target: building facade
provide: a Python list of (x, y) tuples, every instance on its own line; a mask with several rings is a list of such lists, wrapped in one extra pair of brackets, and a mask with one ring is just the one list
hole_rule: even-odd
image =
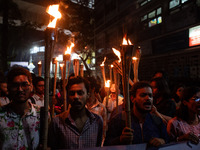
[(198, 25), (200, 25), (200, 0), (132, 0), (95, 0), (95, 15), (96, 19), (95, 32), (95, 42), (97, 66), (97, 69), (105, 57), (110, 58), (107, 63), (112, 63), (116, 58), (113, 57), (112, 47), (119, 49), (120, 44), (122, 43), (122, 39), (125, 33), (126, 33), (134, 45), (141, 47), (142, 54), (139, 67), (139, 80), (150, 80), (155, 71), (162, 70), (166, 71), (170, 79), (175, 80), (197, 80), (200, 76), (200, 43), (198, 43)]

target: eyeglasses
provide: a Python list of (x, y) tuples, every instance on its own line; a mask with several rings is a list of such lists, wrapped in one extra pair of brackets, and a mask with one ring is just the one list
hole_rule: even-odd
[(20, 87), (24, 90), (25, 90), (31, 85), (27, 82), (15, 82), (11, 84), (11, 87), (14, 89), (16, 89)]

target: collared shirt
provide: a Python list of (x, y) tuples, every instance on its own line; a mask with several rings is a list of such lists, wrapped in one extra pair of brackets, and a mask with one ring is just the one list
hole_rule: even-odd
[(9, 102), (10, 104), (10, 101), (8, 97), (0, 97), (0, 105), (1, 107), (8, 104)]
[(168, 123), (167, 128), (168, 134), (169, 134), (172, 141), (175, 141), (177, 138), (178, 137), (191, 132), (198, 137), (199, 137), (200, 140), (200, 120), (198, 124), (194, 125), (190, 125), (185, 121), (176, 117), (172, 118)]
[[(114, 107), (115, 109), (117, 105), (116, 104), (116, 99), (113, 100), (111, 97), (111, 96), (110, 94), (107, 102), (107, 97), (105, 97), (103, 101), (103, 105), (106, 107), (107, 111), (107, 119), (109, 122), (111, 113), (114, 109)], [(122, 104), (123, 104), (123, 96), (122, 98), (119, 94), (118, 97), (118, 106)]]
[(51, 123), (49, 128), (48, 145), (53, 149), (78, 149), (101, 146), (102, 140), (102, 136), (103, 130), (102, 132), (103, 126), (103, 122), (101, 117), (100, 116), (90, 112), (86, 109), (87, 115), (88, 115), (88, 119), (85, 124), (81, 133), (80, 132), (77, 127), (74, 120), (73, 120), (68, 112), (65, 112), (54, 118), (53, 119)]
[[(35, 100), (35, 104), (41, 107), (44, 107), (44, 95), (41, 99), (37, 94), (33, 94), (32, 98)], [(31, 102), (30, 98), (29, 101)]]
[(31, 106), (30, 110), (23, 116), (21, 116), (17, 114), (11, 109), (10, 104), (7, 105), (1, 108), (0, 109), (0, 145), (1, 149), (12, 150), (14, 150), (37, 149), (39, 144), (39, 137), (40, 117), (40, 111), (39, 107), (36, 106), (30, 103), (29, 103)]
[(106, 134), (107, 119), (107, 112), (105, 106), (101, 103), (99, 102), (97, 98), (95, 100), (95, 104), (91, 105), (93, 106), (88, 107), (88, 105), (86, 105), (86, 108), (90, 111), (96, 114), (101, 116), (103, 120), (103, 138), (105, 138)]

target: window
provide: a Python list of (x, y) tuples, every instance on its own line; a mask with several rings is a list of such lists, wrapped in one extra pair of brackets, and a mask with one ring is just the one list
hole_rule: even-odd
[(152, 0), (143, 0), (142, 3), (141, 1), (139, 5), (142, 6), (146, 5), (147, 3), (151, 1)]
[(171, 0), (169, 3), (169, 9), (172, 9), (181, 5), (182, 4), (186, 3), (186, 2), (190, 0)]
[(162, 8), (160, 7), (156, 9), (141, 17), (141, 21), (143, 24), (143, 25), (147, 27), (147, 26), (150, 27), (154, 26), (158, 24), (162, 23), (162, 15), (161, 17), (162, 12)]
[(170, 1), (169, 5), (169, 9), (171, 9), (179, 5), (180, 1), (179, 3), (179, 0), (173, 0), (171, 1)]

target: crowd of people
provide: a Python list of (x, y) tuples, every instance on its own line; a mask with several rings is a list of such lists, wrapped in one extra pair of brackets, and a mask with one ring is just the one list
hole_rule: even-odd
[[(189, 86), (182, 84), (178, 84), (171, 89), (169, 86), (168, 80), (162, 71), (152, 76), (151, 81), (138, 81), (131, 87), (129, 92), (130, 96), (131, 110), (130, 116), (131, 120), (130, 125), (127, 125), (127, 114), (123, 92), (116, 88), (115, 84), (111, 84), (110, 91), (106, 93), (102, 83), (96, 77), (83, 77), (71, 75), (67, 80), (66, 88), (67, 94), (67, 110), (63, 111), (63, 98), (62, 83), (57, 82), (56, 99), (51, 100), (55, 110), (52, 116), (52, 108), (50, 103), (49, 110), (48, 145), (50, 149), (78, 149), (118, 145), (125, 145), (146, 143), (148, 147), (159, 147), (168, 143), (175, 143), (181, 141), (189, 141), (195, 144), (199, 144), (200, 136), (200, 87), (196, 86)], [(6, 75), (1, 75), (0, 80), (0, 149), (40, 149), (42, 145), (41, 140), (41, 133), (43, 129), (41, 127), (41, 110), (44, 106), (44, 78), (33, 75), (25, 68), (19, 66), (15, 66), (10, 69)]]

